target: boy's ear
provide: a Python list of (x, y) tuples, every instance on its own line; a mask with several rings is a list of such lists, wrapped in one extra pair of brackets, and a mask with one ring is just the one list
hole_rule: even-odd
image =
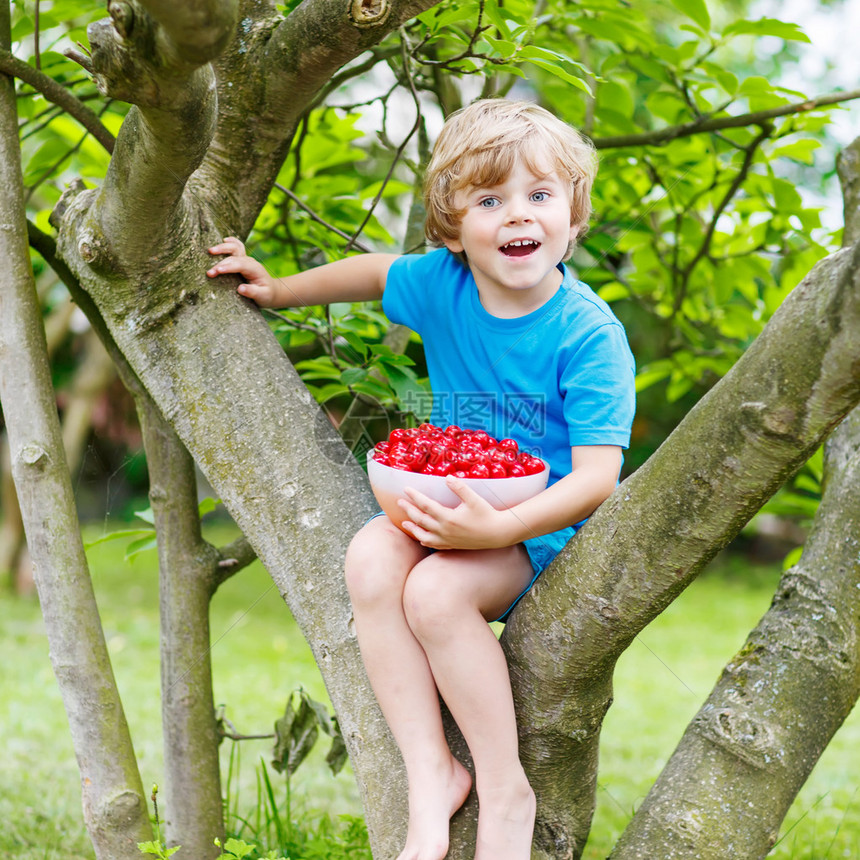
[(444, 240), (444, 244), (447, 249), (452, 253), (456, 254), (464, 252), (464, 247), (461, 241), (457, 238), (458, 239), (448, 239)]

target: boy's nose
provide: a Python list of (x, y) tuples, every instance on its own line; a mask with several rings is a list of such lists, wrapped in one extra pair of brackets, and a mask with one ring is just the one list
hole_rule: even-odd
[(507, 213), (507, 219), (509, 223), (516, 223), (529, 222), (534, 219), (532, 213), (527, 201), (522, 201), (512, 200)]

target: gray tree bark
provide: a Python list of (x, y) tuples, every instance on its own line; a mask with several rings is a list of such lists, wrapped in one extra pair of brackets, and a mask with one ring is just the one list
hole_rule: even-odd
[(726, 857), (764, 858), (778, 839), (780, 824), (824, 749), (853, 707), (860, 692), (860, 641), (857, 610), (860, 570), (860, 411), (855, 410), (837, 429), (825, 447), (825, 492), (800, 562), (783, 575), (771, 607), (723, 673), (611, 855), (618, 860), (646, 858), (721, 860)]
[[(151, 829), (128, 728), (113, 676), (87, 568), (55, 404), (41, 313), (30, 266), (20, 160), (14, 87), (10, 79), (0, 77), (0, 214), (0, 253), (7, 267), (0, 285), (0, 392), (9, 439), (13, 473), (49, 641), (50, 657), (68, 716), (82, 781), (84, 818), (99, 860), (130, 860), (140, 856), (136, 844), (151, 837)], [(9, 6), (0, 4), (0, 43), (9, 48)], [(104, 748), (112, 751), (109, 760), (102, 755)]]
[(202, 539), (198, 511), (196, 475), (192, 458), (145, 393), (136, 395), (150, 478), (150, 496), (158, 540), (161, 642), (162, 725), (165, 767), (163, 812), (167, 845), (182, 846), (175, 857), (202, 860), (221, 856), (213, 838), (224, 839), (219, 758), (219, 739), (213, 698), (210, 650), (209, 605), (215, 590), (215, 574), (220, 557), (216, 549)]

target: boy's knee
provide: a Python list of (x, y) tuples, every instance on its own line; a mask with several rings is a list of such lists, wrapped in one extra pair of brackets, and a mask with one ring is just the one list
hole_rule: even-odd
[(466, 606), (466, 598), (458, 587), (455, 571), (451, 571), (441, 558), (434, 556), (426, 560), (412, 571), (405, 585), (403, 596), (403, 606), (410, 627), (419, 638), (429, 638), (444, 632)]
[(348, 590), (354, 603), (375, 602), (396, 597), (399, 601), (405, 579), (410, 569), (418, 559), (413, 557), (416, 553), (412, 546), (404, 545), (404, 541), (413, 542), (388, 521), (373, 520), (357, 533), (348, 547), (345, 560), (345, 577)]

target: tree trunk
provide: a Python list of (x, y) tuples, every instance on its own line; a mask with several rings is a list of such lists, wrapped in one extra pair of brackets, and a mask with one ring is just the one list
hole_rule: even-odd
[(150, 478), (150, 496), (158, 539), (160, 596), (162, 721), (165, 773), (163, 813), (168, 846), (182, 845), (175, 857), (203, 860), (220, 856), (220, 850), (214, 844), (214, 837), (224, 839), (218, 746), (219, 742), (213, 696), (210, 652), (209, 603), (215, 589), (214, 574), (219, 558), (217, 551), (201, 538), (194, 464), (189, 454), (146, 394), (136, 395)]
[[(138, 859), (137, 842), (151, 837), (151, 828), (129, 733), (110, 665), (84, 553), (54, 400), (41, 312), (30, 267), (17, 130), (14, 86), (9, 78), (0, 78), (0, 185), (5, 191), (0, 197), (0, 254), (7, 267), (0, 285), (0, 392), (9, 438), (13, 474), (34, 567), (49, 643), (51, 659), (67, 712), (82, 780), (84, 817), (99, 860)], [(9, 47), (9, 6), (0, 6), (0, 47)]]

